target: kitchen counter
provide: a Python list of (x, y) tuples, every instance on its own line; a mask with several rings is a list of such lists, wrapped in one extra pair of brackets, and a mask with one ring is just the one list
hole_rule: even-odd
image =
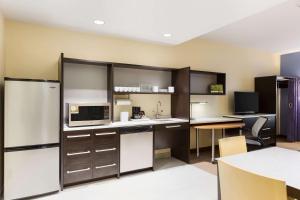
[(238, 122), (243, 120), (237, 118), (223, 117), (200, 117), (202, 118), (197, 118), (190, 121), (190, 124), (203, 124), (216, 123), (233, 122)]
[(109, 124), (96, 126), (90, 126), (72, 127), (68, 127), (65, 123), (64, 127), (64, 131), (75, 131), (82, 130), (101, 129), (111, 128), (130, 127), (134, 126), (153, 125), (167, 124), (182, 123), (189, 122), (189, 120), (187, 119), (171, 118), (167, 118), (169, 119), (157, 119), (141, 120), (137, 120), (125, 122), (119, 122), (121, 121), (115, 122), (113, 122)]

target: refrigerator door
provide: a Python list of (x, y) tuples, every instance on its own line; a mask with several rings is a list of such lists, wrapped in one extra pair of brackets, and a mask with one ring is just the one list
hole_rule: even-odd
[(39, 145), (59, 142), (59, 99), (60, 91), (58, 82), (46, 82), (24, 81), (5, 80), (5, 118), (4, 116), (5, 131), (4, 148), (13, 147)]
[(57, 191), (59, 190), (59, 149), (57, 146), (52, 148), (48, 148), (40, 149), (9, 152), (4, 152), (4, 199), (15, 199), (44, 194)]

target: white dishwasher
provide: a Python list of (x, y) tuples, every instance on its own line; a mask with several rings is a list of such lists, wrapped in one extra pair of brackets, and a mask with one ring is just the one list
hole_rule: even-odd
[(136, 126), (134, 127), (120, 128), (120, 171), (121, 173), (139, 170), (143, 169), (152, 168), (153, 166), (153, 130), (152, 126)]

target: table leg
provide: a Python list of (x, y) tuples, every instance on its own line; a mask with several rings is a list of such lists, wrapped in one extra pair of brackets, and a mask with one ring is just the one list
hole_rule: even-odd
[(199, 129), (196, 129), (196, 145), (197, 157), (199, 157)]
[(239, 135), (242, 136), (242, 128), (240, 128), (239, 131)]
[(222, 138), (225, 138), (226, 136), (226, 130), (224, 129), (222, 129)]
[(216, 130), (212, 129), (212, 152), (211, 161), (214, 162), (215, 160), (215, 131)]

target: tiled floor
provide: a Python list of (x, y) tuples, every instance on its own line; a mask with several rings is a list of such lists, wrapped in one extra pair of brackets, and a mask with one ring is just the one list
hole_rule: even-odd
[(181, 200), (185, 199), (192, 200), (217, 200), (217, 177), (208, 173), (203, 170), (192, 165), (188, 165), (175, 159), (165, 159), (158, 162), (155, 167), (156, 171), (149, 171), (128, 175), (121, 176), (120, 180), (116, 178), (83, 185), (66, 189), (60, 193), (42, 198), (39, 200), (92, 200), (96, 199), (107, 200), (164, 200), (170, 199), (175, 200)]
[[(174, 158), (168, 159), (161, 159), (156, 162), (155, 171), (147, 171), (123, 176), (119, 179), (114, 178), (84, 185), (68, 188), (57, 194), (40, 198), (40, 200), (92, 200), (96, 199), (107, 200), (164, 200), (168, 199), (177, 200), (187, 199), (192, 200), (217, 200), (217, 180), (216, 176), (217, 172), (217, 166), (209, 162), (211, 155), (211, 151), (205, 151), (200, 154), (202, 161), (192, 165), (188, 165)], [(277, 146), (295, 150), (300, 150), (300, 142), (292, 143), (287, 142), (283, 139), (279, 139), (277, 145)]]

